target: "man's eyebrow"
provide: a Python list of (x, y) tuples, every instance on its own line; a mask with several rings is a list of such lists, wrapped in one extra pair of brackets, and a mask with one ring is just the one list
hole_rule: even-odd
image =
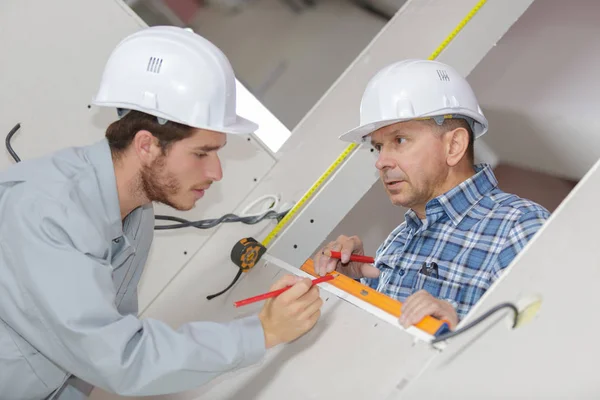
[(194, 150), (198, 150), (207, 152), (219, 150), (227, 144), (226, 142), (221, 146), (213, 146), (209, 145), (199, 146), (195, 147)]
[[(407, 137), (410, 133), (406, 130), (400, 129), (396, 129), (383, 135), (386, 137), (399, 136)], [(381, 144), (381, 141), (379, 141), (371, 140), (371, 146), (375, 146), (377, 144)]]

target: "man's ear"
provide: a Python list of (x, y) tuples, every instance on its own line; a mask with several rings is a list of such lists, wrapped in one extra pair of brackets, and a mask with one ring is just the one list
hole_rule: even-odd
[(134, 148), (135, 153), (139, 159), (142, 165), (150, 165), (152, 161), (159, 157), (161, 153), (161, 149), (159, 145), (158, 139), (152, 135), (152, 133), (146, 130), (139, 130), (135, 135), (132, 144)]
[(452, 167), (456, 166), (463, 158), (468, 150), (469, 140), (469, 134), (467, 130), (463, 128), (457, 128), (453, 130), (446, 133), (447, 143), (446, 142), (447, 150), (447, 164)]

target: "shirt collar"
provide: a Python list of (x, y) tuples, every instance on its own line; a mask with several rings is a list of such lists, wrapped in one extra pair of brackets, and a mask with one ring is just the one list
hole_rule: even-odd
[[(429, 201), (426, 206), (426, 219), (424, 223), (429, 225), (445, 215), (449, 217), (455, 225), (459, 224), (471, 208), (479, 202), (484, 196), (497, 187), (498, 183), (490, 165), (486, 164), (479, 164), (474, 166), (476, 173), (471, 177), (447, 192)], [(413, 210), (409, 210), (405, 215), (405, 219), (409, 227), (416, 229), (422, 224), (421, 221)]]
[(104, 209), (109, 225), (109, 232), (112, 239), (123, 236), (123, 232), (120, 208), (114, 166), (110, 149), (106, 138), (103, 139), (91, 145), (86, 147), (85, 152), (90, 163), (93, 167), (96, 173), (99, 191), (99, 201)]

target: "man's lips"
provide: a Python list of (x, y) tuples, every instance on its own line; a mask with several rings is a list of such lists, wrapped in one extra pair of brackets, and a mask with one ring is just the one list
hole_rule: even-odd
[(395, 188), (399, 187), (404, 181), (402, 180), (390, 180), (385, 182), (386, 187), (394, 189)]
[(195, 195), (197, 199), (199, 199), (204, 196), (205, 192), (208, 188), (209, 187), (205, 187), (203, 188), (196, 188), (192, 189), (192, 191)]

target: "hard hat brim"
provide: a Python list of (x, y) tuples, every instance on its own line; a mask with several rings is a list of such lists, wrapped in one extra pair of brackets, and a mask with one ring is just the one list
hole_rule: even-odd
[(228, 134), (237, 134), (241, 135), (254, 133), (258, 130), (259, 126), (258, 124), (254, 122), (237, 115), (236, 118), (236, 122), (233, 124), (225, 126), (221, 128), (215, 127), (207, 128), (200, 127), (198, 128), (205, 129), (220, 132)]
[[(339, 140), (359, 144), (365, 144), (367, 136), (384, 127), (398, 123), (420, 119), (413, 117), (409, 118), (400, 118), (378, 121), (362, 125), (347, 132), (339, 136)], [(482, 117), (479, 117), (483, 119), (483, 123), (478, 120), (474, 120), (477, 125), (474, 131), (474, 137), (477, 139), (486, 133), (488, 129), (488, 124), (486, 119)], [(422, 118), (431, 117), (428, 115), (419, 117)], [(462, 113), (472, 118), (474, 118), (467, 113)], [(436, 112), (432, 116), (439, 115), (441, 114)]]
[(366, 142), (366, 137), (379, 129), (396, 123), (408, 121), (415, 118), (399, 118), (397, 119), (392, 119), (380, 121), (375, 122), (362, 125), (347, 132), (339, 136), (340, 140), (353, 143), (362, 144)]
[(107, 102), (101, 101), (96, 98), (91, 103), (97, 106), (111, 108), (119, 108), (138, 111), (144, 113), (192, 127), (193, 128), (202, 129), (229, 134), (235, 134), (242, 135), (255, 133), (260, 126), (256, 123), (240, 116), (236, 114), (236, 120), (232, 124), (219, 126), (207, 126), (195, 123), (192, 121), (183, 121), (165, 113), (147, 109), (138, 105), (129, 104), (124, 102)]

